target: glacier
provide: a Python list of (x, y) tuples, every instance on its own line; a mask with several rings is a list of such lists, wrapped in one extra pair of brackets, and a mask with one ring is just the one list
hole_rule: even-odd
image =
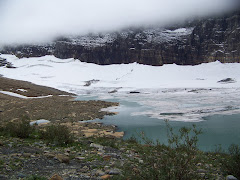
[[(196, 122), (203, 121), (204, 117), (216, 114), (220, 114), (227, 115), (240, 113), (240, 63), (228, 63), (224, 64), (217, 61), (193, 66), (182, 66), (174, 64), (168, 64), (161, 66), (152, 66), (135, 63), (130, 64), (110, 65), (99, 65), (82, 62), (76, 59), (59, 59), (53, 56), (49, 56), (26, 58), (20, 59), (13, 55), (5, 54), (1, 54), (0, 57), (5, 59), (12, 64), (15, 68), (0, 67), (0, 74), (5, 77), (20, 80), (28, 81), (40, 85), (51, 87), (78, 95), (97, 96), (98, 99), (105, 100), (115, 98), (135, 102), (143, 106), (149, 107), (145, 110), (140, 112), (136, 111), (131, 113), (132, 116), (142, 115), (154, 118), (165, 119), (172, 121)], [(228, 78), (232, 80), (221, 83)]]

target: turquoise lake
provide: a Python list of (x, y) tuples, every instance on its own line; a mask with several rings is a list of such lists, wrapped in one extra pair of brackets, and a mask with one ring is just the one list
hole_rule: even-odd
[[(140, 140), (139, 133), (144, 132), (145, 136), (153, 140), (159, 140), (160, 144), (161, 143), (167, 144), (167, 135), (166, 124), (164, 120), (149, 117), (144, 115), (132, 116), (131, 115), (132, 112), (143, 111), (149, 107), (142, 106), (135, 102), (131, 102), (118, 99), (109, 99), (105, 101), (119, 102), (120, 106), (115, 110), (120, 114), (113, 116), (105, 116), (105, 118), (101, 120), (95, 120), (107, 124), (112, 124), (118, 126), (118, 131), (124, 131), (125, 133), (124, 139), (127, 139), (133, 136)], [(212, 151), (216, 150), (216, 146), (221, 145), (222, 150), (227, 150), (230, 145), (234, 143), (240, 145), (240, 114), (234, 114), (232, 115), (215, 115), (204, 117), (204, 121), (196, 122), (194, 123), (190, 122), (174, 121), (169, 121), (169, 124), (176, 130), (182, 127), (191, 127), (192, 124), (196, 124), (197, 128), (202, 130), (203, 134), (199, 135), (199, 140), (198, 145), (200, 150), (207, 151)], [(82, 96), (77, 98), (77, 100), (96, 100), (98, 97), (88, 97)]]

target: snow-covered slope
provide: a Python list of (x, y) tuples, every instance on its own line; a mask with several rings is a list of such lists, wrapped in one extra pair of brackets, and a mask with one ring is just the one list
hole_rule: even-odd
[(83, 36), (70, 36), (66, 37), (66, 38), (70, 44), (79, 45), (81, 45), (85, 47), (94, 47), (103, 46), (107, 43), (111, 43), (116, 40), (119, 36), (124, 39), (131, 37), (134, 38), (131, 40), (135, 41), (140, 40), (140, 41), (144, 40), (149, 43), (157, 43), (170, 42), (178, 40), (182, 40), (183, 41), (185, 37), (191, 34), (194, 28), (193, 27), (187, 28), (180, 28), (173, 30), (166, 29), (158, 27), (154, 28), (146, 28), (137, 33), (133, 30), (128, 29), (120, 32), (111, 33), (99, 34), (94, 34)]
[[(38, 58), (25, 58), (19, 59), (12, 55), (1, 55), (2, 58), (6, 58), (8, 62), (10, 62), (17, 68), (15, 69), (1, 68), (0, 73), (6, 77), (33, 82), (39, 84), (54, 87), (63, 90), (77, 92), (78, 89), (107, 88), (112, 88), (117, 87), (137, 89), (148, 88), (223, 88), (240, 87), (240, 63), (233, 63), (223, 64), (217, 61), (212, 63), (206, 63), (194, 66), (181, 66), (173, 64), (165, 65), (159, 67), (137, 64), (138, 63), (115, 65), (108, 65), (104, 66), (88, 63), (79, 62), (79, 60), (69, 59), (62, 60), (52, 56), (46, 56)], [(93, 79), (100, 80), (88, 87), (84, 86), (86, 82)], [(225, 83), (220, 81), (227, 78), (232, 78), (235, 82)], [(75, 90), (74, 90), (75, 86), (79, 87)]]
[[(188, 121), (190, 120), (195, 121), (201, 120), (202, 117), (216, 113), (240, 113), (240, 63), (235, 63), (223, 64), (219, 62), (215, 62), (192, 66), (182, 66), (171, 64), (158, 67), (136, 64), (138, 63), (115, 65), (110, 65), (102, 66), (94, 64), (80, 62), (79, 60), (69, 59), (62, 60), (52, 56), (47, 56), (36, 58), (25, 58), (19, 59), (12, 55), (2, 55), (0, 57), (4, 58), (18, 68), (10, 68), (0, 67), (0, 74), (6, 77), (21, 80), (29, 81), (38, 84), (52, 87), (81, 95), (86, 94), (98, 95), (102, 98), (109, 98), (113, 97), (129, 99), (152, 108), (151, 110), (144, 112), (136, 112), (132, 115), (146, 114), (150, 116), (163, 119), (167, 114), (167, 118), (171, 120), (179, 120), (179, 113), (181, 113), (181, 120)], [(129, 94), (130, 91), (139, 91), (139, 94)], [(225, 79), (227, 81), (220, 81)]]

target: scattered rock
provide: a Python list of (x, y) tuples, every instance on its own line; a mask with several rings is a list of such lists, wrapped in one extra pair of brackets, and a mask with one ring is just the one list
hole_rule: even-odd
[(0, 180), (6, 180), (8, 178), (4, 175), (0, 174)]
[(201, 173), (197, 174), (203, 179), (207, 179), (205, 178), (206, 174), (206, 173)]
[(83, 157), (77, 157), (74, 159), (81, 160), (85, 160), (87, 158)]
[(65, 149), (65, 152), (70, 153), (72, 151), (69, 149)]
[(173, 116), (171, 115), (177, 116), (181, 116), (185, 114), (183, 113), (160, 113), (160, 115), (167, 116)]
[(200, 173), (207, 173), (207, 171), (203, 169), (198, 169), (197, 172)]
[(70, 158), (68, 156), (61, 154), (59, 154), (55, 157), (62, 163), (67, 163), (67, 165), (70, 161)]
[(118, 169), (114, 169), (110, 170), (108, 174), (111, 175), (116, 175), (120, 174), (120, 170)]
[[(114, 93), (119, 92), (117, 91), (123, 87), (119, 87), (113, 90), (108, 92), (109, 93)], [(116, 80), (117, 80), (117, 79), (116, 78)]]
[(23, 153), (22, 156), (26, 158), (30, 158), (32, 154), (30, 153)]
[(228, 78), (218, 81), (218, 83), (226, 84), (229, 83), (233, 83), (237, 82), (233, 79), (231, 78)]
[(84, 173), (87, 173), (89, 171), (89, 167), (85, 166), (80, 170)]
[(237, 178), (232, 175), (228, 175), (226, 178), (226, 180), (239, 180)]
[(66, 152), (65, 154), (64, 152), (64, 155), (69, 156), (70, 154)]
[(21, 178), (21, 179), (26, 177), (26, 175), (21, 173), (20, 172), (17, 176), (17, 178)]
[(111, 94), (112, 93), (116, 93), (118, 91), (116, 89), (112, 91), (107, 92)]
[(0, 58), (0, 67), (13, 68), (17, 68), (13, 66), (12, 63), (8, 62), (6, 59), (2, 58)]
[(91, 147), (97, 148), (99, 151), (102, 151), (104, 147), (101, 145), (93, 143), (91, 143), (90, 146)]
[(63, 180), (63, 178), (56, 174), (54, 175), (49, 179), (52, 180)]
[(97, 80), (93, 79), (93, 80), (86, 81), (84, 86), (91, 86), (91, 84), (99, 82), (101, 80)]
[(206, 164), (205, 167), (209, 169), (211, 166), (212, 168), (212, 164)]
[(133, 94), (139, 94), (141, 92), (135, 91), (131, 91), (128, 93)]
[(3, 58), (0, 57), (0, 67), (8, 65), (7, 64), (7, 60)]
[(111, 156), (110, 155), (107, 155), (103, 156), (103, 158), (105, 161), (109, 161), (111, 158)]
[(109, 170), (110, 166), (104, 166), (104, 170), (106, 171)]
[(202, 163), (198, 163), (195, 165), (200, 166), (202, 165)]
[(17, 68), (13, 66), (11, 62), (10, 64), (9, 61), (6, 66), (6, 68)]
[(95, 173), (96, 176), (104, 176), (106, 174), (101, 170), (97, 170)]
[(55, 156), (55, 154), (48, 152), (43, 155), (46, 156), (48, 158), (54, 158)]
[(3, 146), (4, 144), (0, 139), (0, 146)]
[(102, 135), (110, 137), (121, 138), (124, 136), (124, 132), (117, 132), (109, 131), (111, 132), (105, 131), (100, 132), (102, 133)]

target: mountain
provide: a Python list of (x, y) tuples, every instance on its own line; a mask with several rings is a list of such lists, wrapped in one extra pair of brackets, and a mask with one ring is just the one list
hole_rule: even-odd
[(240, 12), (238, 11), (221, 17), (209, 18), (167, 28), (154, 27), (134, 29), (127, 29), (119, 32), (100, 34), (91, 34), (84, 36), (73, 37), (73, 36), (59, 38), (53, 42), (45, 45), (28, 45), (5, 47), (1, 51), (1, 53), (11, 53), (16, 55), (19, 57), (31, 57), (47, 55), (53, 55), (59, 58), (75, 58), (80, 60), (83, 62), (89, 62), (103, 65), (110, 64), (116, 64), (137, 62), (143, 64), (154, 65), (159, 66), (159, 65), (175, 63), (181, 65), (194, 65), (206, 62), (212, 62), (218, 60), (224, 63), (236, 62), (240, 63)]

